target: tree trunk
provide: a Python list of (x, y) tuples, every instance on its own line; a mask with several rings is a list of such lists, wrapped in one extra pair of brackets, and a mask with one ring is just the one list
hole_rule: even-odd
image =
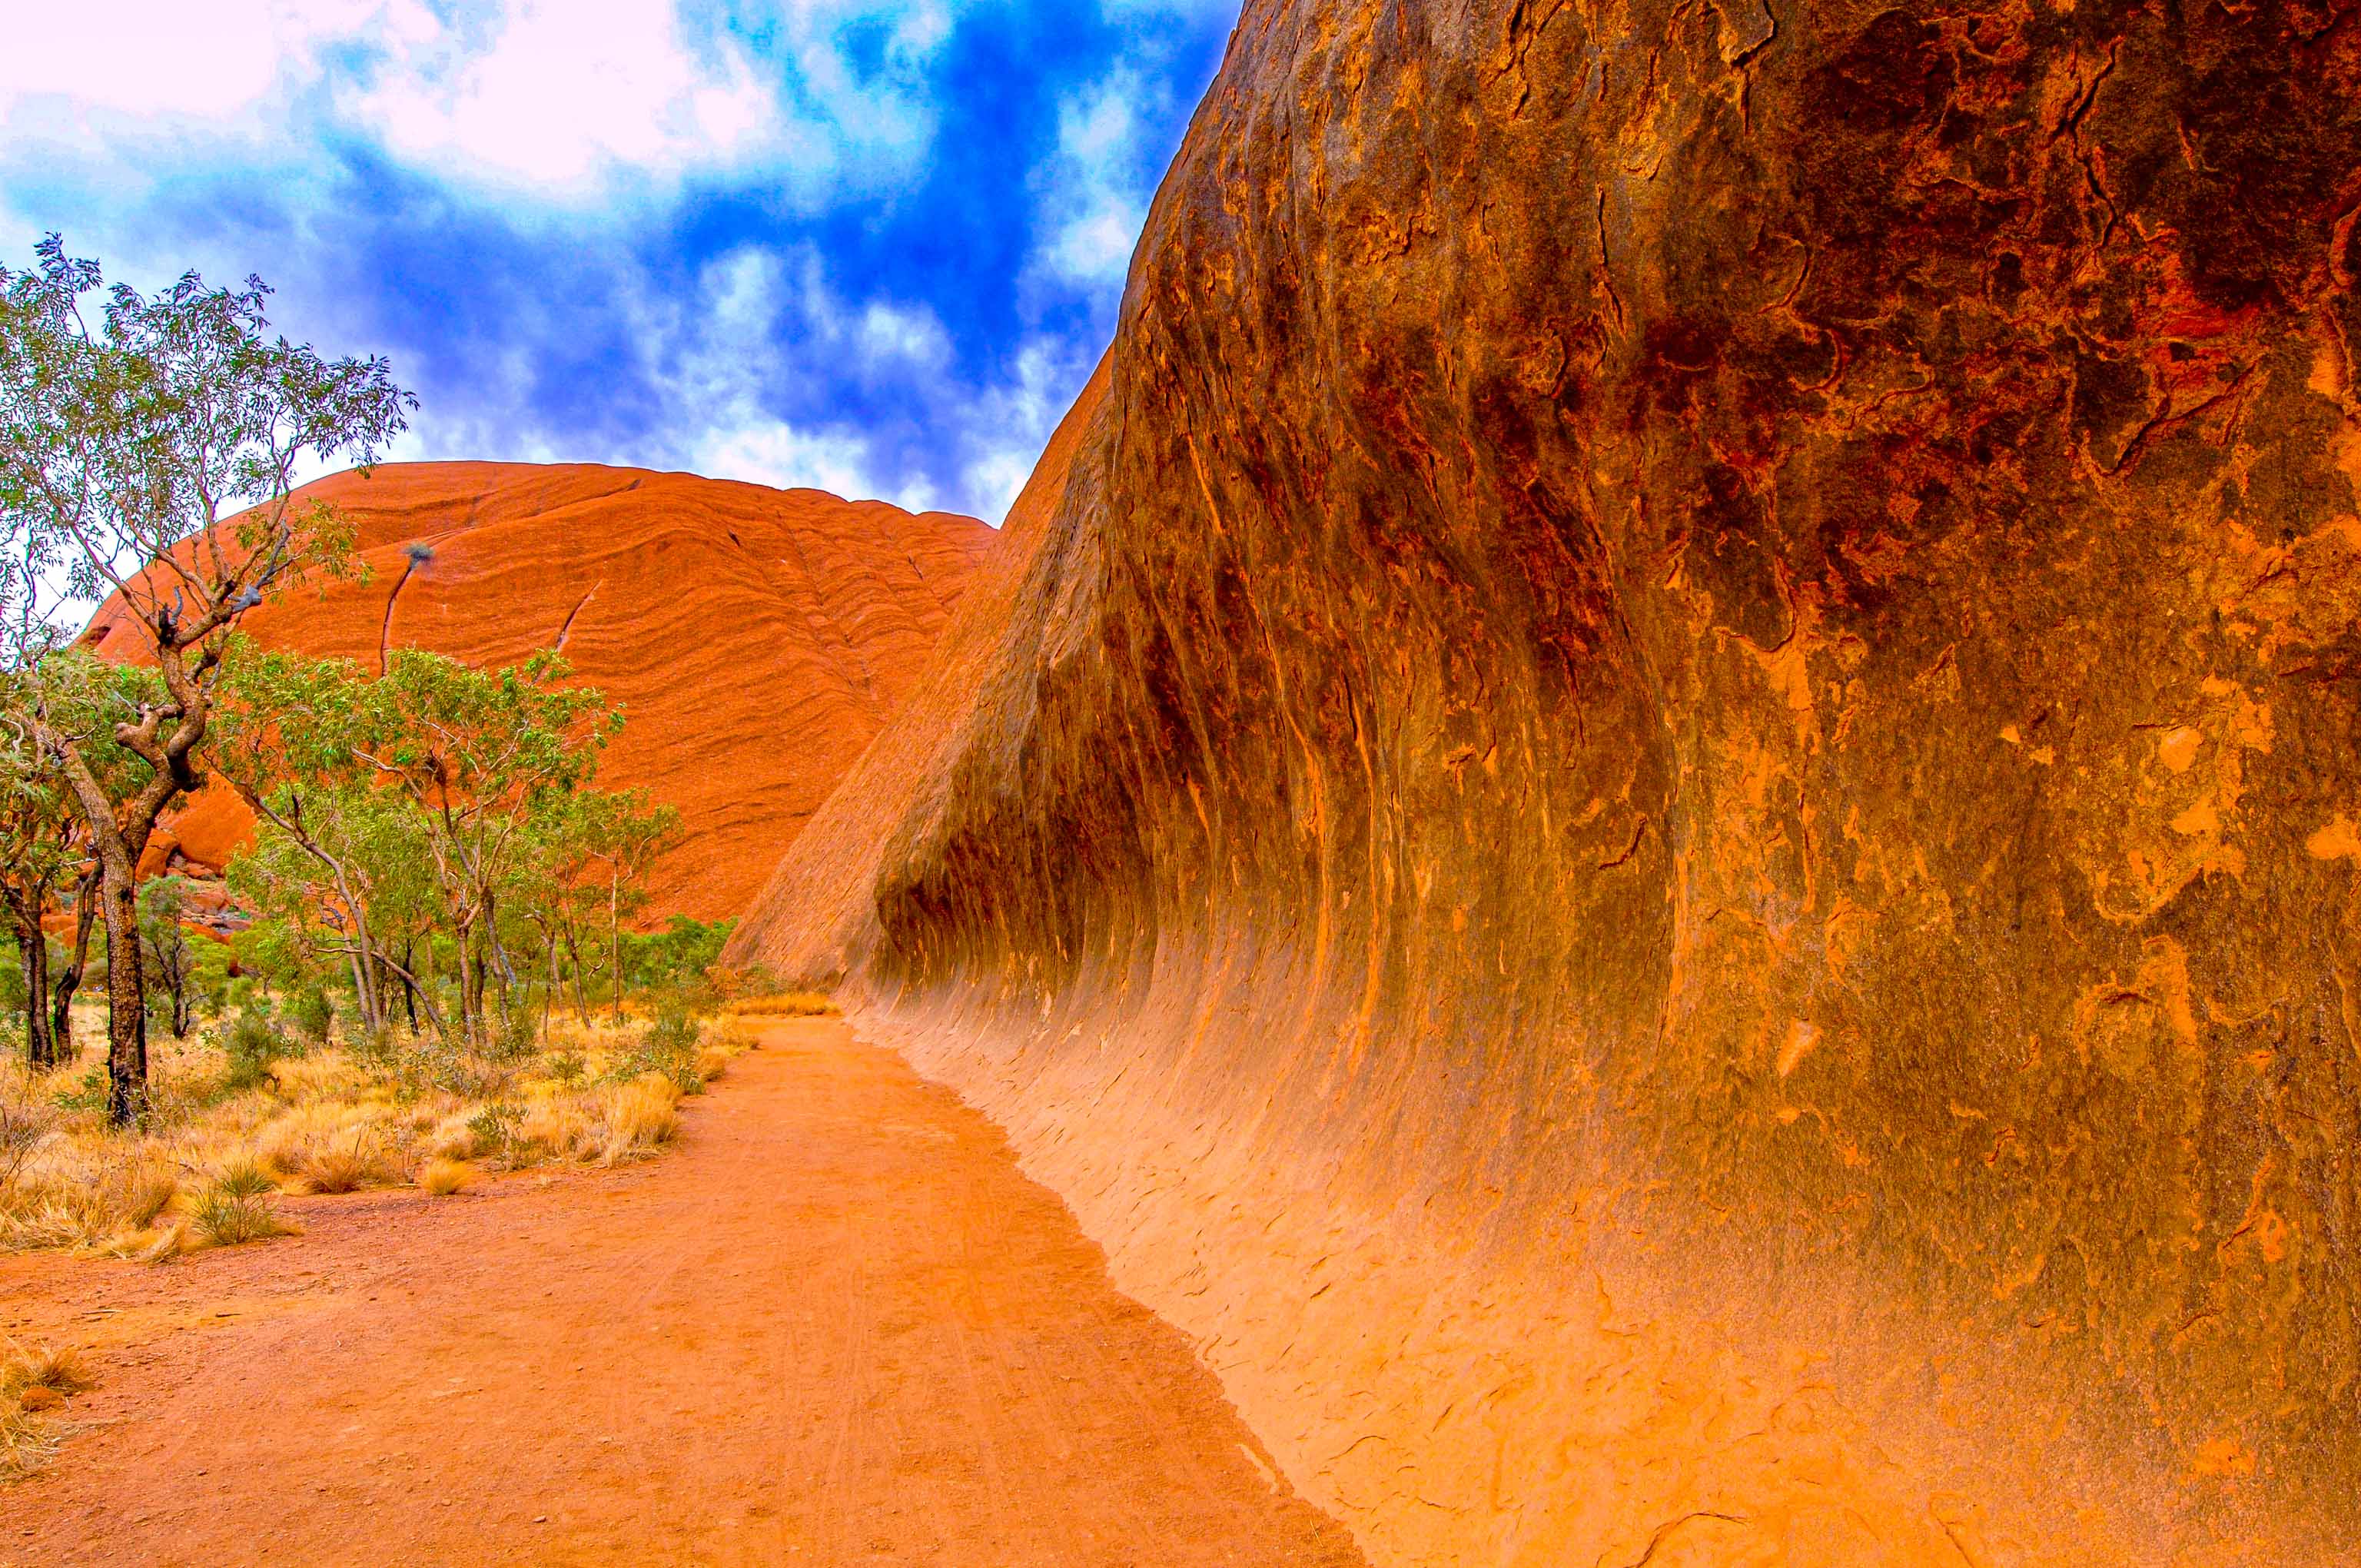
[(106, 846), (102, 858), (102, 893), (108, 959), (108, 1111), (110, 1121), (118, 1127), (131, 1124), (144, 1113), (147, 1102), (148, 1072), (144, 981), (137, 914), (135, 865), (114, 846)]
[(401, 978), (403, 992), (404, 1004), (411, 1035), (414, 1037), (418, 1034), (417, 1000), (416, 989), (409, 971), (412, 966), (412, 945), (405, 943), (401, 961), (403, 972)]
[(374, 1033), (377, 1020), (376, 1002), (361, 952), (357, 947), (347, 954), (356, 990), (357, 1003), (361, 1014), (361, 1032), (364, 1037)]
[(51, 1016), (51, 1047), (55, 1060), (61, 1065), (71, 1060), (75, 1053), (72, 1035), (71, 1003), (84, 975), (90, 938), (96, 918), (100, 870), (95, 864), (78, 881), (75, 900), (75, 936), (66, 969), (58, 976)]
[(177, 943), (170, 980), (175, 1038), (186, 1039), (192, 1025), (192, 965), (185, 933), (176, 931)]
[(60, 1064), (49, 1013), (47, 938), (40, 923), (38, 901), (32, 903), (29, 917), (24, 905), (16, 906), (21, 964), (26, 991), (25, 1006), (28, 1067), (35, 1072), (48, 1071)]
[(465, 1041), (470, 1047), (479, 1047), (481, 1039), (482, 970), (476, 932), (471, 928), (462, 932), (456, 955), (459, 972), (461, 1028)]
[(584, 966), (579, 945), (569, 919), (565, 927), (566, 943), (570, 965), (570, 985), (578, 1022), (587, 1028), (590, 1023), (583, 984)]
[(610, 866), (610, 943), (612, 969), (613, 1021), (619, 1028), (622, 1023), (622, 974), (620, 944), (619, 902), (620, 871)]
[[(161, 660), (168, 686), (185, 707), (170, 752), (148, 759), (159, 770), (120, 811), (91, 771), (77, 744), (42, 727), (42, 742), (59, 758), (98, 861), (109, 965), (109, 1117), (116, 1126), (128, 1125), (143, 1113), (148, 1094), (143, 967), (137, 901), (137, 867), (159, 814), (174, 798), (194, 790), (201, 781), (187, 762), (188, 751), (203, 737), (203, 718), (200, 697), (188, 685), (169, 647)], [(129, 727), (117, 725), (117, 739), (128, 746)]]

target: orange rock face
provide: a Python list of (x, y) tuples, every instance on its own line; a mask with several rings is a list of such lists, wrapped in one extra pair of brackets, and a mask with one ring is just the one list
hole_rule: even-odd
[[(599, 781), (608, 787), (642, 786), (682, 811), (687, 840), (653, 872), (652, 914), (714, 918), (740, 914), (783, 849), (889, 716), (922, 663), (994, 533), (973, 519), (686, 476), (599, 466), (441, 463), (390, 465), (323, 479), (302, 493), (335, 502), (355, 525), (369, 581), (291, 594), (249, 614), (245, 627), (263, 641), (379, 668), (387, 649), (421, 646), (488, 667), (518, 663), (541, 647), (559, 646), (583, 678), (625, 707), (628, 724), (604, 754)], [(218, 786), (198, 796), (149, 847), (150, 870), (180, 859), (205, 869), (221, 867), (251, 827), (242, 805)], [(84, 635), (104, 650), (124, 612), (110, 600)]]
[(1148, 222), (1110, 362), (1071, 417), (915, 698), (796, 845), (740, 938), (740, 953), (848, 980), (872, 1027), (991, 1113), (1107, 1249), (1118, 1284), (1189, 1330), (1290, 1477), (1388, 1563), (2321, 1563), (2361, 1557), (2361, 664), (2360, 26), (2350, 5), (2018, 7), (1254, 1)]

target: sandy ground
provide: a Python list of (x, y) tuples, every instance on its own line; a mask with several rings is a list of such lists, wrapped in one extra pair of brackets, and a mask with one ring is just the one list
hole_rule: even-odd
[(284, 1201), (305, 1234), (154, 1267), (43, 1256), (0, 1258), (0, 1329), (20, 1339), (87, 1344), (104, 1381), (71, 1405), (80, 1430), (42, 1476), (0, 1494), (0, 1564), (489, 1563), (948, 1564), (991, 1568), (1360, 1563), (1342, 1528), (1290, 1494), (1178, 1332), (1109, 1286), (1100, 1255), (1054, 1195), (1021, 1177), (993, 1124), (833, 1021), (782, 1025), (688, 1111), (682, 1147), (653, 1164), (613, 1172), (509, 1177), (445, 1201), (409, 1191)]

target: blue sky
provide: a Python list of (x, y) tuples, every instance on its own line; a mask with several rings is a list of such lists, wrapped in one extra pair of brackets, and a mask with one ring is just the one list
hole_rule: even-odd
[(23, 268), (43, 230), (145, 288), (192, 267), (223, 282), (257, 271), (277, 289), (275, 323), (332, 353), (385, 352), (423, 404), (396, 456), (635, 463), (974, 512), (995, 523), (1112, 332), (1128, 257), (1151, 193), (1221, 56), (1236, 0), (84, 0), (14, 21), (0, 68), (0, 259)]

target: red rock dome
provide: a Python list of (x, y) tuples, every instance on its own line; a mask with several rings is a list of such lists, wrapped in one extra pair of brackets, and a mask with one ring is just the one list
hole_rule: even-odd
[[(539, 648), (560, 647), (582, 678), (625, 706), (628, 724), (606, 752), (599, 777), (608, 787), (640, 786), (682, 811), (686, 839), (653, 873), (652, 916), (734, 916), (745, 906), (787, 843), (895, 708), (995, 534), (978, 520), (828, 495), (628, 468), (461, 462), (388, 465), (320, 479), (299, 494), (335, 504), (354, 525), (369, 580), (294, 591), (250, 613), (245, 627), (266, 643), (351, 659), (374, 671), (393, 647), (425, 647), (483, 667), (514, 663)], [(179, 860), (206, 870), (221, 867), (251, 825), (242, 805), (217, 785), (189, 804), (150, 845), (151, 868)], [(125, 614), (112, 599), (94, 616), (84, 640), (106, 650)]]

